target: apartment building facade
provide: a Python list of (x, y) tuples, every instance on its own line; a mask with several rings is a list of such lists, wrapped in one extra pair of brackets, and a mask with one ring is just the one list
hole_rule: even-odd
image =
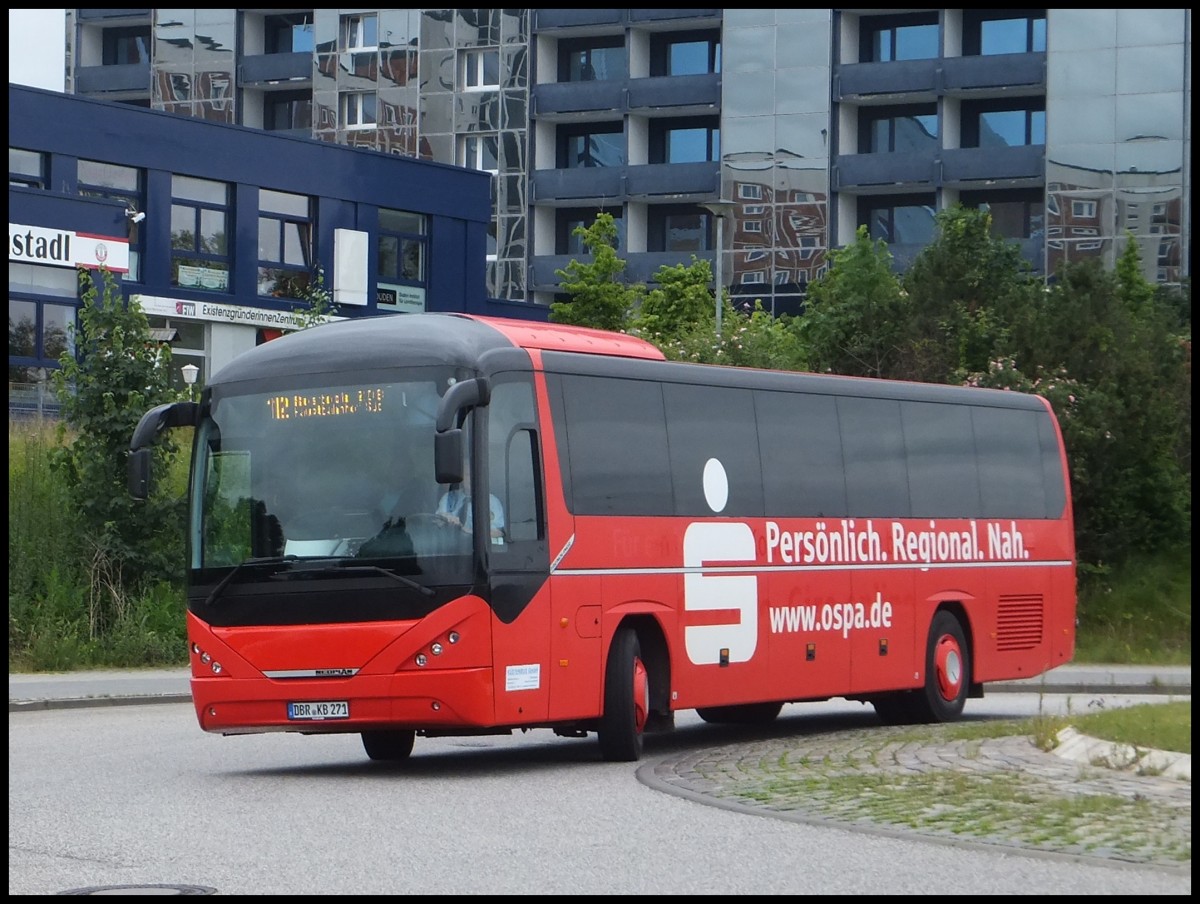
[(860, 226), (887, 242), (900, 269), (932, 238), (935, 211), (957, 203), (989, 207), (998, 233), (1021, 243), (1024, 256), (1048, 278), (1061, 262), (1096, 257), (1111, 266), (1130, 239), (1140, 245), (1147, 278), (1173, 286), (1190, 277), (1191, 10), (1185, 9), (425, 9), (68, 10), (67, 91), (185, 115), (484, 170), (493, 176), (486, 256), (488, 294), (542, 306), (557, 298), (558, 270), (583, 252), (575, 229), (605, 210), (616, 217), (627, 278), (649, 282), (659, 266), (715, 258), (720, 234), (722, 280), (736, 299), (759, 299), (776, 314), (800, 310), (807, 285), (826, 271), (829, 250), (851, 242)]

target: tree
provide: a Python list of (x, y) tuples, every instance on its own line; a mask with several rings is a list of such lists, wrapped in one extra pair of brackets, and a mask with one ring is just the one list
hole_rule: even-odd
[[(98, 632), (119, 618), (128, 590), (172, 577), (180, 563), (184, 499), (170, 497), (162, 487), (142, 504), (133, 500), (126, 489), (126, 467), (130, 439), (142, 414), (154, 406), (180, 398), (170, 383), (171, 349), (152, 340), (147, 319), (136, 302), (126, 303), (113, 274), (102, 268), (103, 294), (88, 270), (80, 268), (81, 304), (73, 351), (64, 351), (51, 378), (61, 407), (60, 444), (53, 464), (62, 476), (84, 531), (82, 557), (91, 574), (93, 602), (92, 631)], [(163, 473), (179, 448), (166, 436), (156, 446), (158, 473)]]
[(628, 314), (631, 330), (660, 346), (677, 343), (701, 327), (711, 334), (715, 329), (715, 304), (711, 288), (712, 272), (707, 261), (698, 259), (693, 254), (691, 266), (679, 265), (660, 267), (655, 276), (657, 286), (646, 293), (638, 309)]
[(831, 249), (828, 254), (830, 265), (825, 277), (810, 284), (804, 314), (799, 323), (799, 333), (813, 370), (849, 375), (879, 377), (899, 377), (915, 356), (915, 316), (910, 298), (903, 290), (892, 268), (892, 256), (883, 240), (872, 241), (864, 225), (858, 229), (855, 241), (841, 249)]
[(325, 286), (323, 267), (318, 266), (311, 277), (298, 292), (304, 303), (293, 307), (293, 311), (297, 316), (301, 330), (327, 322), (338, 313), (338, 307), (332, 300), (332, 295)]
[(967, 374), (985, 370), (1004, 341), (1004, 331), (1015, 315), (1014, 310), (1024, 307), (1043, 285), (1022, 256), (1019, 243), (993, 235), (991, 215), (986, 210), (965, 208), (957, 204), (935, 215), (935, 240), (925, 247), (902, 277), (902, 284), (909, 297), (912, 336), (909, 346), (910, 358), (899, 377), (938, 382), (952, 375), (956, 383)]
[(550, 305), (549, 320), (560, 323), (617, 331), (625, 329), (631, 312), (640, 302), (645, 288), (639, 284), (627, 285), (618, 279), (627, 264), (617, 256), (617, 230), (614, 218), (609, 213), (600, 213), (590, 227), (577, 227), (574, 234), (580, 236), (592, 262), (583, 262), (573, 259), (566, 267), (555, 272), (562, 281), (562, 291), (571, 297), (570, 302), (555, 302)]

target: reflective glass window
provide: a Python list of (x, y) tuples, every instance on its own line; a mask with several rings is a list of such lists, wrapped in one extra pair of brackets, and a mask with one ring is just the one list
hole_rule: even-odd
[(314, 222), (311, 213), (312, 203), (308, 196), (264, 189), (260, 189), (258, 200), (258, 294), (287, 298), (304, 298), (312, 279)]
[(577, 82), (582, 81), (623, 79), (628, 77), (628, 65), (623, 36), (606, 36), (594, 38), (562, 40), (559, 44), (559, 81)]
[(19, 185), (35, 188), (45, 188), (45, 158), (41, 153), (9, 147), (10, 171), (10, 185)]
[(176, 175), (172, 176), (171, 234), (172, 260), (172, 286), (226, 292), (230, 291), (230, 237), (228, 233), (231, 216), (230, 189), (227, 183)]

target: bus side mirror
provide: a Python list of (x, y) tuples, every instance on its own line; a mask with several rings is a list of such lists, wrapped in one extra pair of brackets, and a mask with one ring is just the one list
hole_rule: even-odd
[(139, 420), (130, 443), (130, 453), (127, 463), (127, 482), (129, 493), (133, 498), (143, 500), (149, 497), (151, 479), (151, 446), (163, 430), (181, 426), (198, 426), (200, 406), (193, 401), (159, 404), (146, 412)]
[(142, 448), (130, 453), (127, 463), (127, 472), (128, 492), (135, 499), (144, 500), (148, 498), (150, 491), (152, 450), (148, 448)]
[(485, 377), (461, 381), (450, 387), (440, 401), (435, 422), (434, 450), (435, 478), (439, 484), (461, 483), (463, 477), (463, 442), (461, 425), (463, 413), (472, 408), (487, 405), (490, 400), (491, 384)]
[(443, 484), (461, 483), (463, 479), (463, 440), (461, 427), (435, 433), (434, 441), (435, 467), (435, 478), (438, 483)]

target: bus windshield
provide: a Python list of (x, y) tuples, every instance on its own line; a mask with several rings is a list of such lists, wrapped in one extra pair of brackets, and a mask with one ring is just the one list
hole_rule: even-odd
[[(239, 393), (238, 385), (217, 388), (198, 430), (191, 489), (190, 564), (193, 570), (223, 569), (255, 561), (325, 559), (447, 559), (432, 570), (460, 572), (444, 576), (451, 581), (469, 566), (471, 535), (434, 514), (445, 488), (434, 477), (434, 427), (439, 398), (455, 380), (454, 370), (445, 366), (392, 371), (382, 380), (349, 379), (327, 374), (298, 378), (290, 385)], [(427, 573), (429, 569), (410, 566), (407, 573)]]

